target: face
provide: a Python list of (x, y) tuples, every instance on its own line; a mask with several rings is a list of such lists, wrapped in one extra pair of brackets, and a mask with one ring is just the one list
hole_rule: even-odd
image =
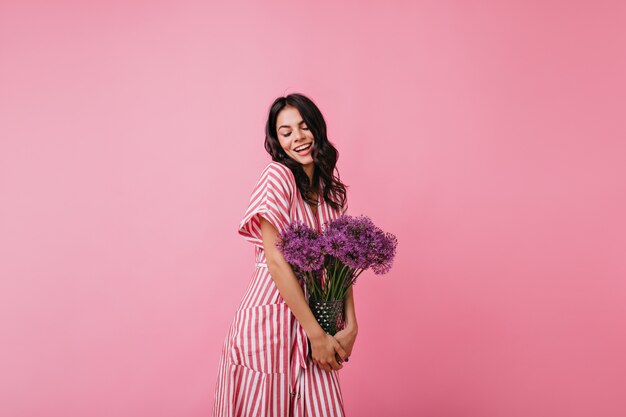
[(276, 124), (278, 139), (281, 146), (287, 155), (301, 164), (307, 166), (314, 163), (311, 153), (314, 140), (313, 135), (304, 121), (296, 108), (287, 105), (278, 115)]

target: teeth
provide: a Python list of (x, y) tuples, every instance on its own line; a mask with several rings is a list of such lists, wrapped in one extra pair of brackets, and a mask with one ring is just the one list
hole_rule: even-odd
[(295, 151), (299, 151), (305, 149), (310, 146), (310, 144), (306, 144), (294, 149)]

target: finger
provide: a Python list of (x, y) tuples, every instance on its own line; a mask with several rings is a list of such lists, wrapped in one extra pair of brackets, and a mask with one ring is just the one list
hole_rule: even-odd
[(343, 347), (343, 345), (342, 340), (341, 340), (335, 336), (334, 336), (336, 341)]
[(347, 353), (347, 354), (345, 358), (346, 359), (342, 359), (336, 352), (336, 358), (337, 362), (343, 365), (348, 362), (349, 362), (350, 353)]
[(343, 367), (340, 361), (333, 357), (331, 360), (329, 357), (329, 360), (328, 365), (334, 370), (338, 370), (343, 368)]
[(319, 360), (314, 360), (314, 363), (319, 366), (319, 367), (324, 368), (324, 366), (325, 366), (323, 362)]
[(324, 370), (329, 372), (333, 370), (340, 369), (341, 365), (338, 364), (336, 360), (335, 361), (332, 357), (328, 357), (328, 358), (324, 360), (321, 362), (321, 366)]
[(342, 361), (348, 356), (346, 352), (340, 344), (334, 339), (334, 346), (335, 350), (339, 355), (341, 357)]

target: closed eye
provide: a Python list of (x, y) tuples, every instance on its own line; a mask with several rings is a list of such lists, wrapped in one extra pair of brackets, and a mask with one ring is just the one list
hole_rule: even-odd
[[(288, 132), (290, 133), (283, 133), (282, 135), (285, 137), (289, 137), (292, 132)], [(307, 127), (302, 127), (302, 130), (304, 130), (308, 131), (310, 129)]]

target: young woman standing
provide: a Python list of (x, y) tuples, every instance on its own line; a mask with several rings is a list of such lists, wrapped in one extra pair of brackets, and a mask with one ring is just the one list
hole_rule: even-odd
[(247, 210), (237, 232), (254, 245), (256, 266), (249, 286), (238, 308), (223, 347), (213, 407), (213, 417), (258, 416), (344, 417), (342, 396), (337, 372), (351, 353), (358, 332), (352, 288), (345, 297), (345, 328), (333, 336), (324, 332), (315, 319), (306, 301), (304, 283), (298, 279), (275, 245), (279, 234), (289, 223), (298, 220), (321, 232), (325, 227), (325, 223), (338, 217), (347, 211), (346, 186), (334, 175), (338, 153), (327, 137), (325, 121), (318, 107), (306, 96), (295, 93), (275, 100), (270, 109), (266, 127), (265, 148), (273, 159), (263, 170), (253, 190)]

